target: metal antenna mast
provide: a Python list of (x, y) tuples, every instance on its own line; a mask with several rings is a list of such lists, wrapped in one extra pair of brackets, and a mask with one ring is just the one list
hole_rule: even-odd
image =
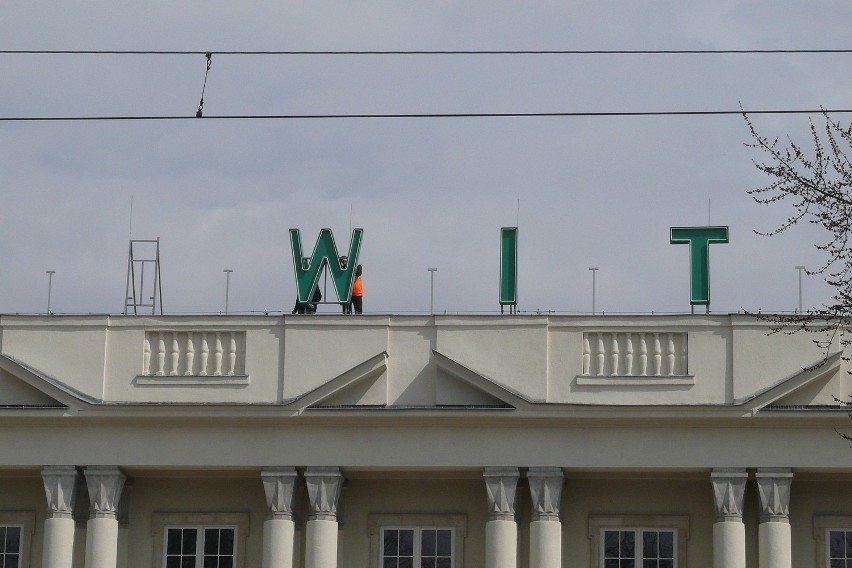
[[(155, 315), (159, 304), (159, 314), (163, 315), (160, 263), (159, 237), (154, 240), (131, 239), (129, 245), (124, 314), (138, 315), (141, 308), (151, 308), (151, 315)], [(153, 283), (147, 284), (145, 279), (146, 265), (149, 271), (153, 269)]]

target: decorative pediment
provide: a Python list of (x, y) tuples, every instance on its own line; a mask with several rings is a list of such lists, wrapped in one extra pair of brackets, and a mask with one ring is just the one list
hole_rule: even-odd
[(503, 407), (510, 408), (529, 407), (531, 402), (518, 393), (498, 384), (490, 378), (473, 370), (433, 349), (433, 355), (439, 372), (443, 372), (444, 376), (459, 381), (467, 387), (461, 391), (470, 395), (474, 393), (485, 400), (491, 400)]
[(383, 406), (387, 404), (386, 389), (381, 387), (387, 383), (387, 352), (382, 352), (372, 357), (339, 375), (331, 380), (291, 402), (290, 406), (303, 410), (309, 408), (324, 408), (344, 406)]
[(841, 353), (837, 352), (826, 357), (794, 372), (775, 384), (746, 398), (733, 401), (737, 405), (743, 405), (755, 411), (765, 408), (799, 407), (837, 405), (833, 397), (838, 395), (841, 373)]
[(79, 406), (80, 402), (88, 402), (83, 395), (74, 391), (54, 378), (47, 375), (8, 355), (0, 354), (0, 408), (39, 409), (66, 409), (73, 406)]

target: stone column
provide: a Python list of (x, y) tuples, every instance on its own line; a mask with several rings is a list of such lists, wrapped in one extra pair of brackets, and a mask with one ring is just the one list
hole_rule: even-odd
[(529, 568), (562, 568), (562, 539), (561, 524), (559, 516), (561, 493), (564, 480), (564, 475), (561, 468), (555, 467), (530, 467), (527, 476), (530, 490), (532, 514), (530, 526), (530, 537)]
[(77, 477), (76, 466), (45, 466), (42, 471), (42, 475), (47, 502), (47, 515), (44, 526), (43, 559), (42, 564), (44, 568), (72, 568), (75, 523), (73, 517), (73, 499)]
[(760, 468), (756, 474), (761, 509), (759, 531), (759, 568), (791, 568), (792, 564), (791, 529), (789, 522), (789, 511), (790, 489), (793, 475), (791, 470), (786, 468)]
[(298, 475), (294, 467), (281, 467), (279, 468), (266, 468), (261, 471), (261, 475), (269, 513), (269, 517), (264, 523), (262, 568), (293, 568), (294, 525), (292, 507), (292, 500), (294, 488)]
[(713, 527), (713, 568), (746, 568), (745, 531), (743, 519), (744, 490), (748, 475), (745, 469), (731, 468), (716, 468), (711, 473), (715, 507), (716, 520)]
[(483, 474), (486, 486), (489, 518), (486, 524), (486, 549), (485, 568), (517, 568), (517, 524), (515, 520), (515, 498), (519, 474), (518, 467), (486, 467)]
[(337, 518), (337, 506), (343, 479), (339, 467), (308, 467), (305, 472), (305, 476), (311, 512), (306, 528), (306, 541), (305, 568), (337, 568), (338, 527)]
[(116, 568), (118, 549), (118, 531), (117, 508), (126, 478), (118, 467), (91, 466), (85, 468), (84, 472), (90, 499), (90, 517), (87, 523), (87, 528), (85, 568)]

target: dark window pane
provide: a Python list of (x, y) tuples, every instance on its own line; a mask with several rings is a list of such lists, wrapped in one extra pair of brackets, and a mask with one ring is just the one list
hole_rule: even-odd
[[(643, 532), (643, 559), (654, 559), (659, 558), (658, 549), (658, 533), (654, 531)], [(656, 566), (651, 567), (656, 568)]]
[(234, 555), (235, 529), (221, 529), (219, 532), (219, 555)]
[(399, 560), (399, 565), (398, 563), (399, 568), (413, 568), (413, 558), (411, 557), (400, 557)]
[(618, 558), (618, 541), (619, 535), (618, 531), (604, 531), (604, 554), (605, 558)]
[(837, 531), (829, 531), (829, 554), (830, 558), (842, 558), (844, 551), (844, 536), (843, 532)]
[[(619, 535), (619, 550), (621, 558), (626, 559), (630, 559), (634, 558), (635, 542), (635, 534), (631, 531), (621, 531)], [(621, 566), (624, 566), (623, 562)]]
[(182, 555), (194, 555), (196, 552), (197, 530), (193, 529), (184, 529), (182, 536)]
[[(428, 530), (422, 530), (421, 535), (421, 553), (423, 557), (434, 557), (436, 554), (436, 530), (426, 529)], [(421, 566), (421, 568), (425, 568), (425, 566)]]
[(12, 554), (5, 557), (5, 561), (4, 568), (19, 568), (19, 554)]
[(642, 567), (645, 568), (658, 568), (657, 560), (651, 559), (644, 559), (643, 562)]
[(674, 555), (673, 551), (674, 547), (674, 533), (670, 531), (664, 531), (659, 533), (659, 558), (673, 559)]
[(414, 547), (413, 546), (413, 530), (399, 530), (399, 556), (413, 556)]
[(169, 555), (178, 554), (179, 556), (181, 549), (181, 529), (168, 529), (167, 534), (167, 554)]
[[(6, 537), (6, 533), (7, 527), (0, 526), (0, 554), (6, 553), (5, 541)], [(0, 565), (2, 565), (2, 557), (0, 557)]]
[(233, 568), (234, 560), (233, 556), (224, 556), (219, 558), (219, 563), (218, 568)]
[(605, 562), (604, 567), (607, 568), (619, 568), (619, 561), (616, 559), (606, 559)]
[(619, 568), (635, 568), (635, 564), (633, 559), (621, 559), (620, 562)]
[(195, 568), (195, 558), (194, 556), (190, 557), (183, 556), (181, 564), (181, 568)]
[(852, 558), (852, 531), (845, 531), (846, 551), (846, 559)]
[(660, 560), (658, 564), (659, 568), (674, 568), (674, 560), (672, 559), (667, 559), (665, 560)]
[(436, 560), (436, 568), (451, 568), (451, 559), (449, 558), (440, 558)]
[(218, 556), (205, 556), (204, 559), (203, 568), (218, 568)]
[(440, 556), (450, 557), (452, 554), (452, 531), (447, 529), (437, 531), (437, 555)]
[(845, 568), (845, 561), (843, 560), (838, 559), (836, 560), (831, 560), (830, 564), (830, 568)]
[(383, 568), (397, 568), (397, 562), (396, 558), (389, 558), (385, 557), (384, 560), (383, 564)]
[(5, 553), (20, 553), (21, 531), (21, 527), (8, 527), (6, 531), (5, 546)]
[(178, 556), (168, 556), (167, 559), (166, 564), (166, 568), (180, 568), (180, 557)]
[(217, 555), (219, 550), (219, 530), (208, 528), (204, 530), (204, 555)]
[(433, 556), (433, 558), (422, 557), (421, 562), (420, 568), (436, 568), (436, 562)]
[(389, 557), (396, 557), (398, 554), (398, 545), (399, 535), (397, 530), (391, 530), (389, 529), (384, 531), (384, 556)]
[(852, 559), (848, 559), (850, 560), (846, 560), (846, 568), (852, 568)]

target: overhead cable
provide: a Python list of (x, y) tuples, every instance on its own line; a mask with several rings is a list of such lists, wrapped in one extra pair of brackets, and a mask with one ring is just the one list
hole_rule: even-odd
[[(325, 120), (348, 119), (426, 119), (455, 118), (515, 118), (582, 117), (709, 116), (740, 115), (846, 114), (852, 113), (852, 109), (777, 109), (698, 111), (615, 111), (593, 112), (494, 112), (472, 113), (386, 113), (364, 114), (291, 114), (221, 115), (203, 116), (207, 120)], [(109, 116), (32, 116), (0, 117), (0, 122), (123, 121), (175, 121), (199, 118), (199, 115), (149, 115), (145, 116), (121, 115)]]
[(215, 51), (205, 50), (201, 51), (193, 50), (0, 50), (0, 54), (19, 55), (205, 55), (209, 54), (224, 55), (274, 55), (297, 56), (382, 56), (386, 55), (413, 56), (474, 55), (674, 55), (777, 54), (852, 54), (852, 49), (792, 49), (665, 49), (561, 50), (231, 50)]

